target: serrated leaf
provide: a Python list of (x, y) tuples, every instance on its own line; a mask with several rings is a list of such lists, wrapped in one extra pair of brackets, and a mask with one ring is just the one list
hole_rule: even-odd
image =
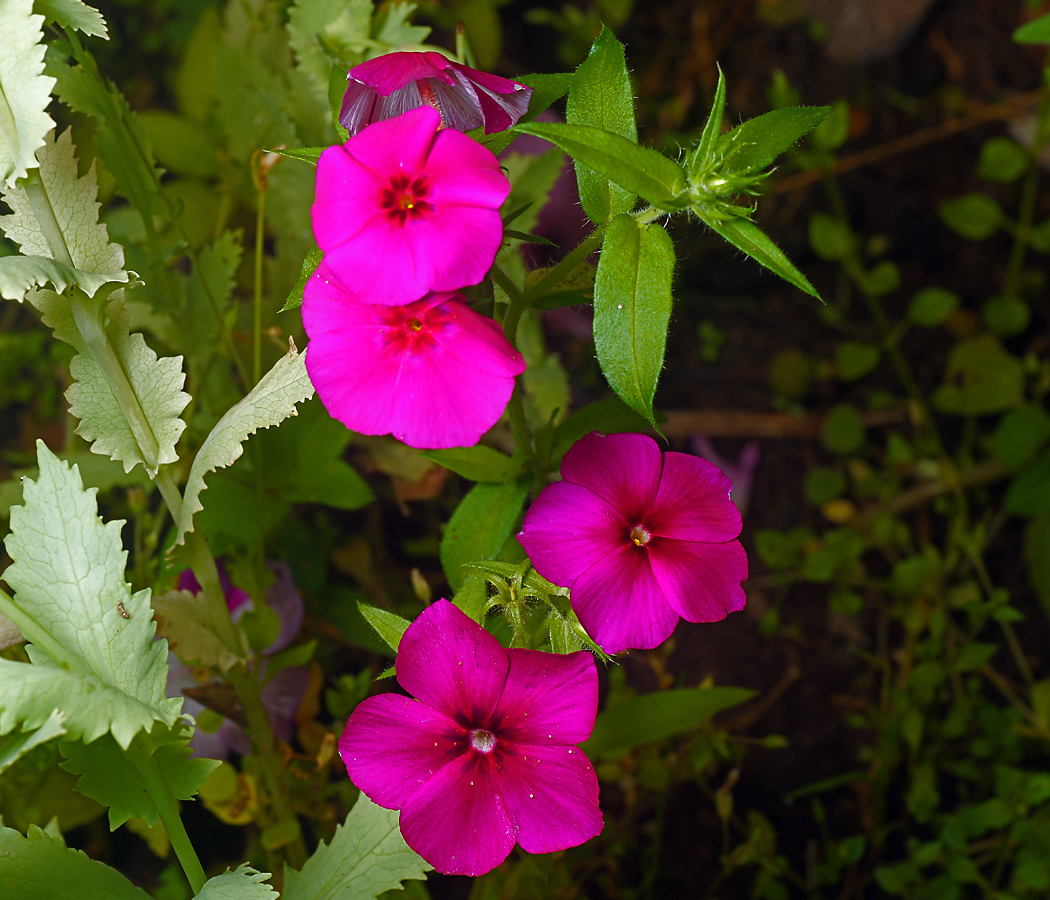
[[(183, 317), (183, 332), (192, 330), (178, 346), (191, 346), (195, 343), (208, 343), (216, 340), (219, 334), (219, 319), (225, 317), (230, 309), (237, 271), (243, 254), (241, 231), (225, 231), (213, 242), (202, 249), (187, 284), (185, 309)], [(192, 364), (194, 355), (188, 354)]]
[(722, 168), (726, 173), (743, 174), (755, 173), (762, 170), (828, 117), (831, 107), (790, 107), (775, 110), (748, 120), (722, 135), (719, 140), (719, 150), (723, 157)]
[(141, 731), (124, 751), (110, 735), (103, 735), (90, 743), (68, 742), (60, 747), (65, 760), (60, 764), (62, 769), (80, 776), (76, 784), (76, 791), (108, 807), (109, 829), (113, 831), (132, 817), (142, 818), (151, 828), (159, 821), (159, 815), (148, 786), (138, 769), (139, 765), (157, 765), (173, 796), (180, 800), (191, 800), (212, 771), (222, 763), (217, 760), (192, 757), (189, 742), (193, 730), (182, 721), (170, 729), (157, 724), (150, 732)]
[(505, 481), (510, 473), (512, 461), (510, 457), (490, 447), (480, 444), (470, 447), (426, 451), (423, 455), (442, 466), (464, 477), (476, 482), (491, 482), (496, 483)]
[(195, 593), (183, 590), (166, 592), (153, 598), (152, 604), (158, 635), (167, 639), (169, 649), (177, 653), (181, 659), (205, 666), (215, 666), (226, 672), (240, 660), (217, 636), (218, 626), (211, 619), (208, 608)]
[(83, 851), (67, 848), (61, 837), (53, 836), (32, 824), (25, 838), (15, 829), (0, 826), (0, 882), (5, 888), (5, 895), (13, 900), (150, 900), (150, 895), (134, 885), (116, 870), (87, 856)]
[(259, 382), (245, 398), (230, 409), (216, 425), (205, 441), (193, 462), (186, 485), (175, 544), (182, 544), (187, 532), (193, 530), (193, 516), (204, 507), (198, 497), (206, 488), (204, 478), (208, 473), (230, 465), (243, 454), (242, 443), (260, 428), (267, 428), (278, 424), (286, 418), (296, 414), (296, 404), (312, 396), (314, 391), (306, 372), (305, 354), (299, 354), (290, 339), (290, 349)]
[(38, 729), (14, 733), (0, 740), (0, 773), (34, 748), (55, 738), (66, 734), (66, 730), (63, 726), (64, 714), (56, 708)]
[(660, 225), (639, 225), (631, 215), (620, 215), (609, 224), (602, 247), (595, 284), (594, 325), (595, 346), (600, 367), (611, 387), (625, 403), (656, 426), (652, 403), (663, 362), (672, 304), (671, 286), (675, 257), (672, 241)]
[(281, 144), (292, 145), (298, 143), (295, 128), (288, 113), (285, 82), (263, 59), (231, 44), (219, 44), (216, 49), (216, 78), (221, 87), (217, 94), (219, 117), (227, 137), (229, 150), (235, 159), (246, 162), (255, 150)]
[(391, 612), (358, 601), (358, 608), (361, 614), (383, 640), (393, 651), (397, 651), (401, 638), (411, 622)]
[(272, 877), (269, 873), (259, 872), (245, 863), (220, 875), (210, 878), (199, 893), (195, 895), (194, 900), (269, 900), (277, 897), (277, 892), (266, 881)]
[(51, 286), (60, 293), (75, 285), (91, 297), (107, 285), (128, 283), (129, 273), (125, 271), (98, 273), (88, 272), (68, 266), (49, 258), (34, 256), (0, 256), (0, 298), (22, 301), (31, 290)]
[(698, 213), (705, 223), (725, 239), (759, 263), (809, 295), (819, 299), (819, 295), (809, 281), (794, 266), (783, 252), (750, 220), (737, 217), (721, 220)]
[(332, 52), (344, 58), (348, 64), (363, 61), (365, 51), (369, 44), (372, 18), (372, 0), (297, 0), (288, 11), (288, 43), (296, 57), (296, 67), (310, 77), (318, 90), (326, 90), (332, 62)]
[(98, 10), (79, 0), (35, 0), (34, 4), (36, 11), (43, 14), (48, 22), (54, 21), (59, 27), (78, 30), (88, 35), (108, 39), (107, 27), (104, 19)]
[(376, 40), (392, 49), (405, 45), (419, 44), (425, 41), (431, 32), (430, 27), (411, 25), (407, 21), (416, 9), (418, 4), (397, 0), (387, 6), (384, 18), (382, 10), (377, 18)]
[(531, 123), (515, 125), (515, 131), (540, 137), (558, 146), (580, 163), (618, 185), (640, 196), (657, 208), (671, 212), (684, 208), (688, 204), (685, 173), (678, 164), (654, 150), (642, 147), (626, 138), (591, 126), (547, 123)]
[(282, 900), (371, 900), (386, 890), (399, 890), (405, 880), (423, 880), (432, 867), (407, 846), (399, 830), (399, 812), (379, 808), (362, 793), (343, 825), (339, 826), (330, 844), (321, 845), (299, 872), (286, 867)]
[[(603, 28), (591, 47), (588, 55), (574, 73), (567, 102), (566, 119), (569, 124), (592, 126), (617, 135), (637, 144), (633, 91), (626, 65), (623, 46), (609, 29)], [(619, 214), (628, 212), (635, 206), (636, 194), (619, 186), (581, 161), (575, 161), (580, 199), (585, 212), (592, 221), (600, 225)]]
[(55, 126), (47, 111), (54, 79), (43, 74), (45, 48), (42, 42), (43, 15), (32, 15), (33, 0), (6, 0), (0, 7), (0, 35), (4, 36), (0, 49), (0, 184), (10, 188), (31, 169), (38, 165), (35, 153), (44, 143), (46, 133)]
[(527, 485), (515, 482), (500, 484), (476, 484), (466, 495), (451, 516), (440, 544), (440, 557), (443, 569), (453, 590), (458, 589), (466, 578), (462, 564), (479, 560), (490, 560), (497, 556), (517, 525), (527, 492)]
[[(69, 368), (75, 381), (66, 392), (71, 414), (81, 420), (76, 432), (92, 444), (92, 452), (121, 461), (127, 473), (141, 462), (152, 478), (157, 472), (144, 457), (140, 445), (110, 384), (79, 330), (68, 300), (48, 290), (28, 294), (29, 301), (41, 311), (43, 322), (54, 330), (55, 336), (78, 350)], [(183, 388), (182, 356), (158, 358), (141, 334), (128, 334), (128, 317), (120, 294), (110, 297), (106, 311), (106, 338), (138, 400), (158, 447), (157, 465), (174, 462), (179, 458), (174, 447), (186, 425), (180, 416), (190, 398)]]
[(13, 562), (3, 574), (15, 593), (10, 602), (0, 593), (0, 606), (31, 643), (32, 665), (0, 659), (0, 734), (19, 725), (35, 729), (56, 709), (64, 711), (69, 736), (89, 741), (109, 731), (126, 748), (137, 733), (157, 721), (172, 726), (181, 708), (182, 699), (166, 699), (167, 649), (164, 641), (153, 641), (155, 629), (149, 605), (149, 589), (133, 594), (123, 575), (127, 556), (121, 544), (122, 519), (103, 524), (98, 516), (94, 488), (84, 490), (78, 468), (62, 463), (38, 440), (39, 478), (23, 482), (24, 504), (11, 508), (11, 533), (4, 542)]

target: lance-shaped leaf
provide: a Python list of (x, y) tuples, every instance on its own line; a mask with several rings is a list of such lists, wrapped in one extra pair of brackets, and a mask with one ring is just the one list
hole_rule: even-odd
[(652, 403), (663, 362), (672, 303), (671, 284), (675, 259), (673, 243), (660, 225), (640, 225), (631, 215), (620, 215), (611, 222), (606, 232), (596, 275), (594, 310), (594, 335), (598, 361), (611, 387), (626, 404), (645, 417), (656, 427)]
[(76, 29), (88, 35), (109, 40), (105, 21), (98, 10), (79, 0), (36, 0), (35, 5), (36, 11), (43, 14), (48, 22), (54, 21), (59, 27)]
[(339, 826), (330, 844), (321, 845), (299, 872), (286, 867), (282, 900), (372, 900), (384, 891), (400, 889), (405, 880), (422, 880), (431, 867), (406, 844), (399, 830), (399, 813), (379, 807), (361, 794), (343, 825)]
[(181, 710), (182, 699), (166, 699), (167, 651), (165, 641), (153, 641), (155, 628), (149, 604), (149, 589), (133, 593), (123, 578), (127, 555), (121, 544), (122, 519), (103, 524), (98, 515), (94, 488), (84, 490), (78, 469), (58, 459), (38, 440), (39, 478), (23, 482), (24, 505), (11, 508), (11, 533), (4, 543), (14, 563), (5, 570), (4, 578), (15, 591), (13, 600), (0, 593), (0, 607), (31, 643), (30, 652), (34, 665), (0, 659), (0, 734), (17, 727), (38, 728), (56, 708), (63, 712), (70, 737), (90, 741), (109, 731), (124, 749), (141, 729), (149, 729), (156, 721), (172, 726)]
[(495, 558), (518, 525), (528, 486), (514, 481), (502, 484), (478, 483), (468, 492), (450, 518), (440, 545), (440, 559), (447, 578), (454, 590), (462, 586), (467, 574), (462, 568), (464, 563)]
[(830, 111), (830, 107), (790, 107), (775, 110), (748, 120), (722, 135), (718, 143), (719, 152), (722, 157), (721, 170), (728, 174), (750, 174), (762, 170), (824, 120)]
[(671, 212), (684, 208), (688, 203), (685, 173), (678, 164), (654, 150), (642, 147), (626, 138), (592, 126), (548, 123), (531, 123), (514, 127), (516, 131), (540, 137), (558, 146), (578, 162), (623, 188), (640, 196), (657, 208)]
[(270, 885), (265, 883), (272, 876), (268, 873), (260, 872), (243, 863), (236, 869), (210, 878), (193, 900), (274, 900), (278, 895)]
[(16, 732), (0, 740), (0, 773), (34, 748), (55, 738), (67, 734), (62, 724), (65, 715), (56, 709), (51, 714), (43, 724), (35, 730)]
[(305, 369), (305, 353), (300, 355), (290, 339), (290, 349), (259, 382), (247, 396), (228, 411), (216, 425), (205, 441), (193, 462), (187, 481), (175, 544), (182, 544), (187, 532), (193, 530), (193, 517), (203, 506), (198, 496), (206, 489), (205, 476), (216, 469), (230, 465), (243, 454), (242, 442), (259, 429), (273, 426), (296, 413), (296, 404), (311, 397), (315, 392)]
[(411, 622), (391, 612), (358, 601), (358, 608), (361, 614), (388, 646), (396, 652), (403, 634), (411, 624)]
[[(54, 330), (55, 337), (73, 346), (78, 352), (69, 366), (74, 382), (66, 392), (71, 414), (80, 420), (76, 432), (92, 444), (91, 451), (120, 461), (128, 473), (141, 462), (152, 477), (157, 471), (143, 455), (141, 445), (104, 371), (79, 330), (68, 299), (48, 290), (30, 293), (27, 298), (42, 314), (42, 321)], [(178, 460), (175, 445), (186, 425), (180, 416), (190, 398), (183, 388), (182, 356), (158, 358), (141, 334), (129, 334), (128, 317), (120, 292), (110, 297), (106, 311), (106, 343), (119, 363), (136, 398), (157, 446), (157, 465)]]
[(54, 837), (35, 825), (31, 825), (25, 837), (17, 830), (0, 826), (0, 884), (5, 887), (4, 896), (21, 900), (150, 900), (150, 895), (130, 882), (115, 869), (88, 857), (83, 851), (67, 848), (61, 837)]
[(63, 264), (52, 259), (38, 256), (0, 256), (0, 297), (21, 301), (33, 289), (50, 285), (59, 293), (74, 285), (83, 290), (88, 297), (92, 297), (107, 284), (120, 284), (129, 282), (129, 273), (125, 271), (102, 273), (87, 272)]
[[(569, 124), (593, 126), (618, 135), (637, 144), (633, 91), (626, 65), (623, 46), (609, 29), (603, 28), (591, 48), (587, 57), (574, 73), (567, 103), (566, 118)], [(618, 185), (577, 159), (575, 165), (580, 198), (585, 213), (595, 224), (604, 224), (616, 215), (632, 211), (636, 201), (635, 193)]]
[(695, 179), (700, 170), (704, 168), (718, 142), (722, 127), (724, 116), (726, 97), (726, 89), (724, 75), (719, 65), (718, 70), (718, 82), (713, 103), (699, 141), (691, 156), (689, 164), (690, 176)]
[(109, 808), (109, 829), (114, 830), (132, 817), (140, 817), (151, 827), (158, 823), (159, 813), (152, 798), (150, 786), (143, 777), (139, 767), (156, 765), (172, 795), (180, 800), (191, 800), (213, 770), (221, 764), (218, 760), (191, 757), (189, 742), (192, 731), (186, 723), (179, 721), (173, 729), (157, 725), (149, 732), (140, 732), (126, 750), (122, 750), (111, 735), (104, 735), (89, 743), (67, 742), (60, 747), (65, 758), (60, 767), (79, 776), (76, 786), (77, 791)]
[(814, 287), (794, 266), (783, 252), (750, 220), (742, 217), (720, 218), (710, 215), (700, 209), (696, 209), (698, 216), (711, 228), (728, 241), (759, 263), (813, 297), (821, 299)]
[(0, 133), (0, 184), (11, 188), (18, 179), (26, 176), (28, 170), (38, 165), (34, 152), (44, 144), (44, 137), (55, 124), (46, 111), (55, 79), (43, 75), (45, 47), (41, 42), (44, 16), (32, 14), (33, 0), (5, 0), (0, 6)]

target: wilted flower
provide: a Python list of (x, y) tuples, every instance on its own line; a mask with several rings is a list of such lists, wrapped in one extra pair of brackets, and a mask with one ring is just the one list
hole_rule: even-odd
[(431, 449), (473, 445), (499, 419), (513, 391), (514, 377), (527, 367), (523, 357), (512, 347), (495, 321), (471, 311), (460, 294), (436, 293), (403, 307), (360, 304), (333, 277), (325, 260), (304, 287), (303, 324), (311, 340), (306, 365), (311, 380), (329, 413), (357, 433), (370, 435), (389, 434), (413, 447)]
[(432, 108), (424, 107), (367, 127), (341, 146), (326, 148), (318, 161), (315, 200), (311, 208), (314, 232), (332, 275), (363, 303), (399, 305), (417, 301), (430, 291), (449, 291), (480, 282), (492, 265), (503, 237), (499, 208), (510, 192), (510, 184), (494, 154), (456, 130), (438, 131), (441, 117)]
[(533, 89), (517, 82), (467, 67), (433, 51), (421, 52), (398, 51), (374, 58), (350, 70), (339, 122), (352, 136), (371, 123), (395, 117), (406, 111), (422, 106), (430, 106), (439, 111), (444, 127), (466, 132), (483, 125), (487, 134), (513, 127), (527, 110)]
[(729, 497), (731, 483), (712, 463), (680, 452), (662, 453), (652, 438), (637, 434), (591, 434), (578, 441), (565, 456), (561, 467), (562, 481), (544, 487), (528, 511), (518, 538), (538, 572), (553, 583), (570, 588), (571, 605), (583, 625), (605, 652), (655, 647), (671, 635), (680, 617), (692, 622), (713, 622), (746, 605), (741, 583), (747, 576), (747, 557), (737, 537), (741, 529), (741, 515)]
[(598, 804), (598, 783), (591, 763), (576, 745), (591, 735), (597, 708), (597, 674), (592, 655), (584, 652), (562, 655), (519, 649), (504, 650), (492, 636), (445, 599), (425, 609), (403, 635), (397, 656), (397, 679), (416, 699), (389, 692), (366, 699), (352, 713), (339, 743), (339, 752), (354, 783), (379, 806), (400, 810), (400, 828), (407, 843), (441, 873), (481, 875), (503, 862), (517, 841), (529, 853), (546, 853), (578, 845), (600, 833), (603, 823)]

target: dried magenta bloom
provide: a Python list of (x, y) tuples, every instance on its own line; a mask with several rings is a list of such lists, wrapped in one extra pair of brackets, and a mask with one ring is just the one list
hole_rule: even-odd
[(391, 118), (422, 105), (438, 109), (444, 127), (466, 132), (484, 125), (485, 133), (501, 131), (515, 125), (528, 109), (532, 89), (517, 82), (467, 67), (433, 51), (421, 52), (398, 51), (381, 56), (355, 67), (348, 73), (348, 84), (340, 114), (340, 123), (352, 136), (369, 124)]
[(730, 498), (731, 483), (714, 465), (700, 458), (677, 452), (662, 453), (653, 438), (638, 434), (591, 434), (578, 441), (566, 454), (561, 467), (562, 481), (544, 487), (526, 514), (518, 538), (538, 572), (553, 583), (570, 588), (571, 605), (583, 625), (606, 653), (656, 647), (671, 635), (680, 617), (691, 622), (713, 622), (746, 605), (741, 583), (747, 576), (747, 556), (738, 538), (742, 517)]
[(548, 853), (579, 845), (602, 832), (595, 771), (578, 744), (591, 736), (597, 709), (597, 674), (593, 657), (584, 651), (563, 655), (520, 649), (505, 650), (496, 639), (449, 602), (443, 599), (425, 609), (405, 632), (397, 652), (397, 679), (416, 699), (392, 692), (365, 699), (352, 713), (339, 742), (339, 752), (354, 783), (378, 806), (401, 810), (400, 827), (407, 844), (443, 874), (482, 875), (502, 863), (517, 842), (529, 853)]

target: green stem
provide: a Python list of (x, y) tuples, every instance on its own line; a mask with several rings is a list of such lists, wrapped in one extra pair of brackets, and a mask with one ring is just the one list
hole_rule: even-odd
[(1003, 292), (1006, 297), (1016, 297), (1021, 273), (1028, 244), (1028, 238), (1036, 210), (1039, 169), (1038, 165), (1032, 164), (1026, 176), (1022, 188), (1018, 224), (1008, 260)]
[(523, 299), (526, 304), (530, 304), (544, 295), (572, 274), (600, 244), (604, 234), (605, 226), (601, 226), (596, 228), (573, 250), (551, 269), (534, 285), (523, 294)]
[(152, 801), (158, 812), (174, 851), (185, 873), (193, 893), (197, 894), (202, 890), (207, 879), (204, 870), (189, 838), (180, 816), (174, 795), (157, 763), (155, 755), (143, 758), (133, 754), (127, 755), (141, 776)]
[(266, 191), (265, 186), (259, 186), (256, 222), (254, 268), (253, 336), (253, 352), (252, 385), (257, 384), (261, 377), (261, 356), (263, 284), (263, 271)]

